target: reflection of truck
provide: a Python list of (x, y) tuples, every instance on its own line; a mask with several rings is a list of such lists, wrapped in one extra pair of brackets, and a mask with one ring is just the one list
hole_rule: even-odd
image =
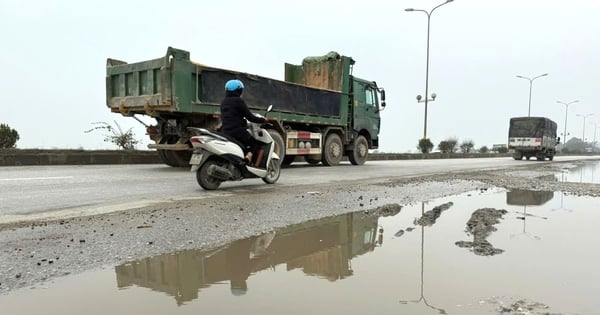
[(554, 192), (550, 191), (539, 191), (523, 190), (515, 189), (506, 192), (506, 203), (509, 205), (533, 205), (531, 206), (543, 205), (554, 197)]
[(275, 232), (240, 240), (223, 247), (210, 251), (188, 250), (144, 259), (115, 267), (117, 285), (120, 289), (134, 285), (145, 287), (174, 296), (178, 304), (198, 298), (199, 291), (212, 285), (229, 281), (232, 290), (247, 291), (247, 280), (251, 275), (263, 270), (275, 270), (278, 265), (286, 265), (281, 270), (302, 270), (305, 274), (334, 281), (352, 276), (351, 259), (372, 251), (382, 242), (383, 231), (378, 228), (378, 216), (356, 212), (307, 222), (286, 227)]
[(275, 122), (270, 130), (276, 144), (275, 149), (285, 164), (289, 164), (298, 156), (304, 156), (309, 163), (317, 163), (321, 161), (326, 165), (337, 165), (345, 154), (353, 164), (360, 165), (366, 161), (369, 149), (379, 148), (380, 111), (385, 105), (385, 92), (373, 81), (362, 80), (352, 75), (354, 60), (333, 52), (321, 57), (304, 58), (302, 65), (285, 64), (285, 82), (245, 73), (206, 66), (191, 62), (189, 52), (168, 47), (165, 57), (130, 64), (112, 59), (107, 59), (106, 78), (106, 89), (107, 105), (111, 111), (125, 116), (146, 115), (156, 119), (157, 125), (147, 127), (147, 133), (155, 143), (148, 146), (158, 150), (159, 156), (164, 163), (173, 166), (187, 166), (191, 154), (190, 135), (186, 127), (200, 127), (215, 130), (219, 128), (219, 105), (224, 95), (224, 85), (227, 80), (237, 78), (244, 82), (245, 86), (243, 97), (251, 109), (263, 110), (269, 105), (273, 105), (274, 111), (268, 117)]
[(553, 121), (547, 118), (541, 117), (516, 117), (510, 119), (508, 146), (509, 150), (513, 150), (513, 158), (520, 161), (524, 156), (528, 161), (531, 157), (535, 157), (539, 160), (544, 160), (546, 157), (552, 161), (556, 151), (557, 137), (556, 133), (557, 129), (557, 124)]

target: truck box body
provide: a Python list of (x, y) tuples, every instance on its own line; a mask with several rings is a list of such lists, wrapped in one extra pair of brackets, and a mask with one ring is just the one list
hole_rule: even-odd
[(523, 157), (529, 158), (534, 156), (542, 160), (546, 157), (552, 159), (555, 153), (557, 124), (553, 121), (544, 117), (515, 117), (510, 119), (509, 136), (509, 141), (508, 145), (509, 149), (514, 151), (514, 159), (520, 159)]
[[(157, 124), (149, 133), (156, 144), (149, 146), (161, 150), (189, 150), (187, 127), (199, 127), (217, 130), (219, 126), (220, 104), (224, 96), (224, 84), (231, 79), (239, 79), (246, 85), (242, 97), (253, 111), (260, 113), (269, 105), (273, 105), (273, 111), (268, 116), (278, 121), (273, 130), (278, 132), (287, 144), (304, 143), (296, 138), (288, 138), (288, 133), (310, 139), (319, 146), (310, 150), (286, 147), (287, 154), (321, 154), (322, 142), (331, 130), (336, 129), (341, 138), (346, 150), (359, 133), (368, 138), (369, 148), (377, 148), (379, 128), (379, 101), (376, 95), (380, 90), (374, 82), (354, 78), (351, 73), (354, 60), (333, 52), (321, 57), (306, 57), (301, 65), (285, 64), (285, 81), (278, 80), (242, 72), (206, 66), (191, 61), (189, 52), (169, 47), (164, 57), (130, 64), (113, 59), (107, 59), (106, 91), (107, 105), (111, 111), (125, 116), (146, 115), (157, 119)], [(321, 137), (305, 134), (305, 132), (318, 133)]]

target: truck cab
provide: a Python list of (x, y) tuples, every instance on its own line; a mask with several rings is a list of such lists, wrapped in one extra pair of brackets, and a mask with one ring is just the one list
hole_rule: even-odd
[(352, 124), (354, 131), (363, 136), (369, 140), (369, 148), (373, 149), (378, 147), (378, 136), (380, 128), (380, 111), (385, 105), (382, 99), (380, 108), (380, 101), (378, 97), (378, 91), (380, 91), (375, 82), (370, 82), (359, 78), (353, 77), (353, 96), (352, 116), (353, 122)]

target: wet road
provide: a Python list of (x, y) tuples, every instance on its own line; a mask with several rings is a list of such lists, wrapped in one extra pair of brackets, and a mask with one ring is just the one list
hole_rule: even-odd
[[(226, 196), (232, 193), (251, 192), (268, 187), (260, 180), (255, 179), (224, 183), (219, 191), (207, 192), (201, 189), (196, 182), (194, 174), (185, 169), (168, 168), (163, 165), (89, 165), (87, 166), (40, 166), (6, 167), (0, 168), (0, 223), (4, 223), (22, 220), (95, 214), (135, 208), (167, 201), (205, 198), (215, 196)], [(515, 161), (510, 158), (481, 158), (476, 159), (420, 160), (370, 161), (365, 165), (360, 167), (344, 164), (338, 167), (310, 166), (304, 163), (294, 163), (291, 167), (283, 169), (281, 177), (276, 185), (291, 186), (301, 184), (318, 184), (348, 180), (361, 180), (431, 174), (452, 171), (486, 169), (531, 164), (552, 163), (535, 161)], [(558, 162), (591, 159), (596, 157), (574, 156), (560, 156), (554, 159)]]
[(600, 309), (597, 292), (600, 275), (596, 271), (599, 212), (595, 211), (596, 199), (545, 191), (484, 189), (403, 206), (389, 207), (382, 211), (349, 213), (293, 225), (268, 233), (240, 240), (215, 249), (179, 251), (131, 261), (102, 270), (87, 272), (51, 283), (43, 290), (22, 290), (0, 298), (0, 309), (9, 314), (337, 314), (596, 314)]

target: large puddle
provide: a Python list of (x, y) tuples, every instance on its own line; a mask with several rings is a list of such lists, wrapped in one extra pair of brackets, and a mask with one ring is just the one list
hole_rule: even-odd
[(555, 176), (556, 180), (563, 182), (590, 183), (600, 184), (600, 162), (596, 161), (588, 161), (590, 162), (585, 162), (572, 168), (563, 170), (563, 171)]
[(597, 198), (572, 196), (559, 193), (493, 189), (472, 192), (402, 207), (391, 207), (377, 214), (352, 213), (287, 227), (276, 232), (235, 242), (225, 247), (208, 251), (184, 251), (131, 262), (111, 269), (84, 273), (53, 282), (43, 289), (21, 289), (0, 298), (0, 314), (484, 314), (523, 314), (556, 313), (598, 314), (600, 310), (599, 233), (600, 214)]

